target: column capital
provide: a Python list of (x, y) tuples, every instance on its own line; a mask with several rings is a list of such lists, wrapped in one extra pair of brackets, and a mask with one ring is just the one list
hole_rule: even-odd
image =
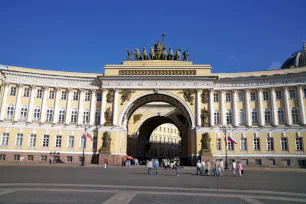
[(245, 92), (249, 92), (249, 88), (245, 88), (244, 90)]
[(215, 90), (213, 88), (209, 88), (209, 91), (212, 92)]
[(196, 87), (196, 91), (199, 92), (203, 89), (197, 88)]
[(219, 93), (222, 93), (226, 91), (223, 89), (218, 90), (221, 92)]
[(270, 87), (270, 90), (273, 91), (275, 90), (275, 87)]
[(5, 82), (4, 84), (7, 88), (10, 84), (10, 82)]
[(262, 92), (263, 89), (260, 87), (261, 88), (257, 88), (258, 93), (259, 92)]
[(31, 89), (35, 90), (37, 87), (36, 85), (30, 85)]
[(119, 89), (118, 88), (114, 88), (114, 92), (118, 92)]
[(297, 87), (298, 89), (302, 89), (303, 85), (298, 85)]
[(68, 92), (72, 92), (73, 90), (73, 88), (69, 87), (71, 88), (67, 88)]
[(47, 86), (43, 86), (44, 91), (45, 90), (48, 90), (50, 88)]
[(85, 90), (86, 89), (82, 88), (81, 87), (80, 92), (85, 92)]
[(237, 92), (237, 89), (232, 89), (232, 92), (235, 93)]
[(19, 83), (16, 85), (20, 88), (22, 88), (24, 85), (25, 84)]
[(91, 89), (92, 93), (92, 94), (96, 93), (96, 89)]
[(58, 91), (62, 89), (59, 87), (54, 87), (54, 90)]
[(288, 86), (281, 87), (284, 89), (282, 90), (288, 90)]

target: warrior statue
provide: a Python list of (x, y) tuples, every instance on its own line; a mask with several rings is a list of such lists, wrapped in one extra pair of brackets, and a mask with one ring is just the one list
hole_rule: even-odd
[(163, 50), (161, 57), (161, 60), (166, 60), (167, 54), (166, 47), (164, 47)]
[(135, 48), (134, 52), (135, 50), (135, 59), (138, 60), (142, 60), (142, 58), (140, 54), (140, 52), (138, 48)]
[(183, 52), (183, 57), (184, 55), (183, 60), (184, 61), (188, 61), (188, 55), (189, 57), (188, 50), (187, 50)]
[(143, 60), (148, 60), (148, 55), (146, 49), (146, 47), (143, 48), (143, 54), (142, 52), (143, 58)]
[(153, 47), (150, 47), (150, 58), (151, 60), (155, 60), (155, 53)]
[(127, 53), (128, 51), (128, 60), (132, 60), (132, 58), (133, 52), (128, 50)]
[(174, 60), (180, 60), (181, 58), (181, 48), (178, 48), (176, 51), (176, 56), (175, 54)]
[(169, 53), (167, 57), (167, 60), (173, 60), (174, 54), (172, 48), (170, 48), (169, 51)]

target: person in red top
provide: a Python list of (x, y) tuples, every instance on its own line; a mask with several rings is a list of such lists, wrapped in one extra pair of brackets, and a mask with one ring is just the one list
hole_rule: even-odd
[(106, 159), (105, 158), (104, 163), (105, 168), (107, 168), (108, 163), (108, 159)]
[(238, 160), (238, 164), (237, 168), (239, 172), (239, 173), (240, 178), (242, 175), (243, 169), (242, 165)]

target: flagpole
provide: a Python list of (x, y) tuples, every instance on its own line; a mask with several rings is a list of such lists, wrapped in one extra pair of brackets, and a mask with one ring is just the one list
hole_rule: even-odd
[(85, 166), (85, 157), (84, 153), (86, 141), (86, 139), (85, 138), (87, 137), (85, 137), (87, 132), (87, 125), (86, 127), (87, 123), (84, 123), (84, 127), (85, 131), (83, 135), (83, 148), (82, 161), (81, 166)]
[(227, 129), (228, 131), (231, 127), (229, 124), (228, 127), (225, 125), (221, 125), (220, 128), (220, 130), (224, 132), (224, 136), (225, 148), (225, 169), (228, 169), (228, 165), (227, 152)]

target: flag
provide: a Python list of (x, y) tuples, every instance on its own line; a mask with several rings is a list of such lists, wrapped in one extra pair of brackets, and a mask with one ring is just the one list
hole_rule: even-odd
[(227, 140), (228, 138), (228, 142), (229, 141), (232, 143), (237, 144), (236, 140), (230, 136), (228, 136)]
[(84, 134), (83, 135), (84, 139), (86, 140), (86, 138), (88, 138), (92, 141), (93, 141), (93, 137), (88, 133)]

